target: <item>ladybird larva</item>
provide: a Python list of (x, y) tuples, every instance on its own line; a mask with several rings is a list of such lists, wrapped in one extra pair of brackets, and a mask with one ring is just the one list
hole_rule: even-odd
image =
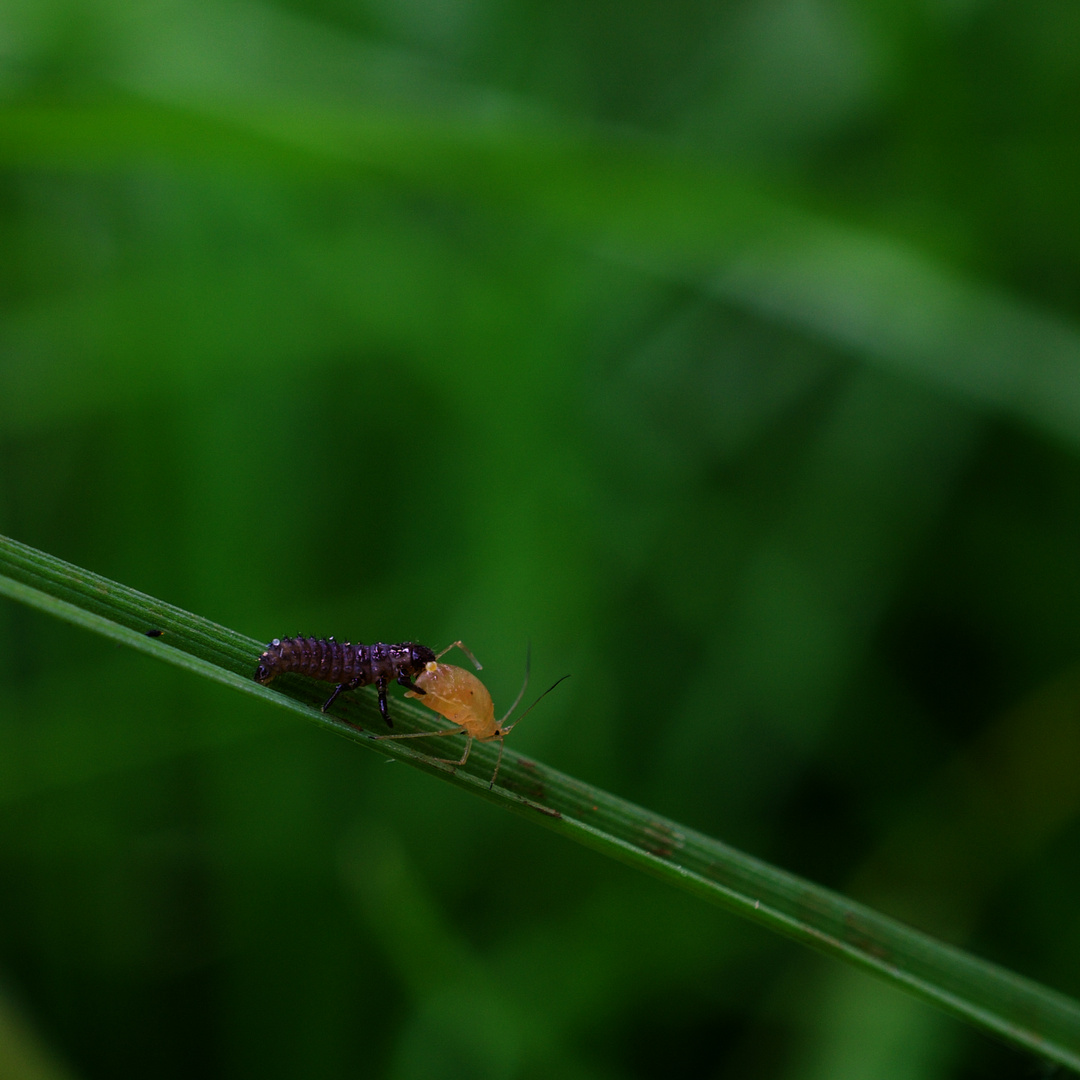
[(392, 679), (410, 691), (424, 694), (424, 690), (413, 683), (413, 678), (424, 670), (427, 664), (436, 660), (435, 652), (413, 641), (396, 644), (375, 643), (370, 645), (337, 642), (334, 638), (298, 637), (272, 640), (261, 655), (254, 679), (265, 686), (282, 673), (296, 672), (319, 680), (338, 684), (321, 709), (325, 713), (341, 692), (374, 684), (377, 690), (380, 712), (389, 727), (393, 726), (387, 707), (387, 687)]

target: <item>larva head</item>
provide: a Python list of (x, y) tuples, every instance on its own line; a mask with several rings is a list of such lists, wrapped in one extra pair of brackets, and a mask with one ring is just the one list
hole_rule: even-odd
[(274, 639), (260, 656), (254, 679), (258, 683), (265, 685), (272, 681), (278, 673), (278, 669), (281, 659), (281, 643), (280, 639)]
[(471, 671), (451, 665), (440, 664), (432, 660), (415, 680), (417, 686), (424, 691), (423, 695), (410, 691), (405, 693), (464, 729), (466, 733), (480, 740), (494, 738), (497, 734), (493, 703), (487, 688)]
[(427, 665), (435, 662), (436, 658), (435, 653), (429, 648), (423, 645), (415, 643), (408, 643), (409, 656), (408, 667), (408, 673), (415, 676), (423, 671)]

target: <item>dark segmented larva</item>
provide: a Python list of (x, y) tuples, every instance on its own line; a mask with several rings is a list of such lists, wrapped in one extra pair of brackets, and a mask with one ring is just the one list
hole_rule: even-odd
[(321, 709), (325, 712), (342, 691), (374, 684), (377, 688), (380, 712), (389, 727), (393, 726), (388, 712), (386, 690), (391, 679), (414, 692), (424, 693), (411, 679), (424, 670), (427, 663), (435, 661), (435, 653), (425, 646), (412, 642), (393, 644), (376, 643), (369, 645), (336, 642), (335, 638), (296, 637), (272, 640), (261, 655), (254, 679), (265, 686), (281, 673), (295, 672), (321, 680), (338, 684)]

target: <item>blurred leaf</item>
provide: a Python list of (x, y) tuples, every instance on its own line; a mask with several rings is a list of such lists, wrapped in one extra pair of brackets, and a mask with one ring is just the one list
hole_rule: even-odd
[(72, 1080), (77, 1075), (60, 1062), (5, 992), (0, 992), (0, 1074), (7, 1080)]

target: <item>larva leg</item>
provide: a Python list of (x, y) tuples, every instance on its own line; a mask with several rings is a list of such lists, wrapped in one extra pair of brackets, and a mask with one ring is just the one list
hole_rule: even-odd
[(349, 683), (342, 683), (337, 685), (329, 697), (324, 703), (321, 708), (322, 712), (327, 713), (330, 707), (339, 695), (345, 690), (349, 688)]
[(387, 689), (388, 681), (385, 676), (381, 676), (376, 681), (377, 692), (380, 712), (388, 727), (393, 727), (393, 723), (389, 715), (387, 699)]
[(411, 677), (403, 672), (397, 676), (397, 680), (398, 684), (418, 695), (425, 695), (427, 691), (418, 686), (413, 682)]
[[(342, 692), (355, 689), (366, 684), (365, 680), (361, 677), (337, 685), (332, 693), (322, 707), (323, 713), (327, 712), (330, 706)], [(390, 718), (386, 717), (388, 724)]]

